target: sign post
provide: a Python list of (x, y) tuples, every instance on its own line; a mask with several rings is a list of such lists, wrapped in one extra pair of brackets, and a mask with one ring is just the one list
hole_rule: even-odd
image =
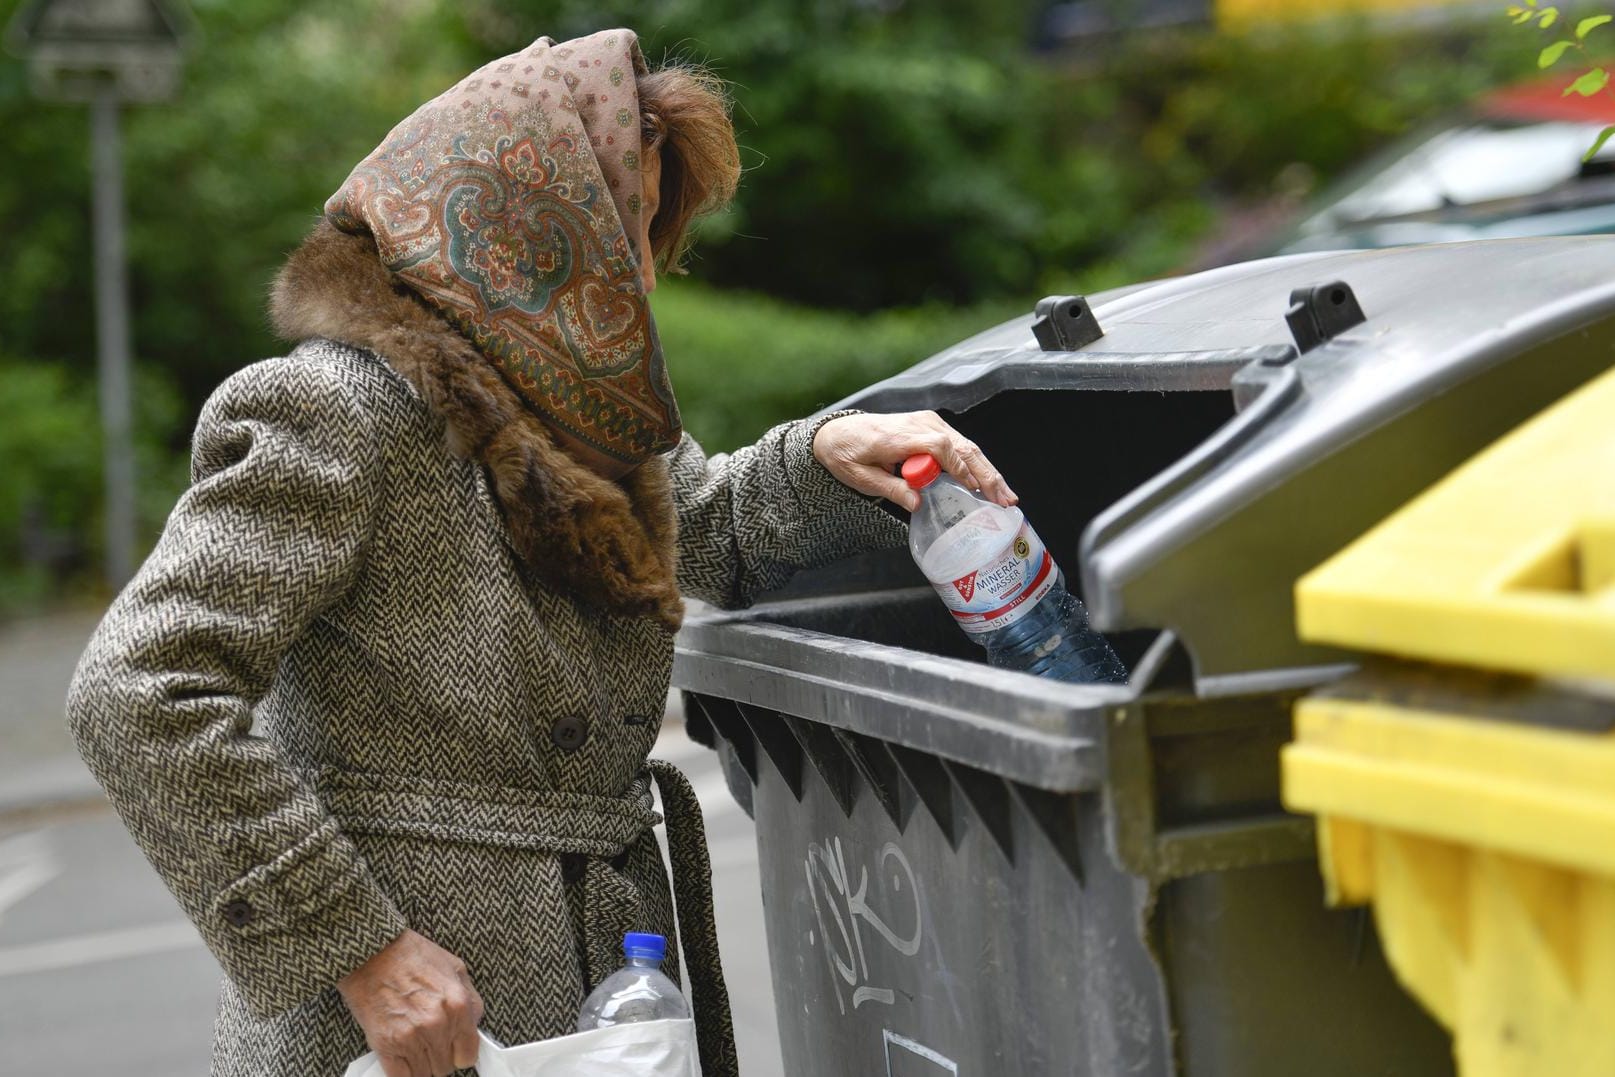
[(162, 100), (172, 96), (178, 86), (184, 26), (175, 12), (160, 0), (37, 0), (21, 9), (8, 30), (9, 45), (28, 60), (34, 91), (44, 99), (90, 105), (93, 188), (94, 273), (99, 407), (102, 427), (105, 495), (105, 578), (111, 589), (120, 589), (134, 573), (137, 481), (133, 459), (130, 374), (131, 352), (126, 269), (123, 176), (119, 112), (121, 104)]

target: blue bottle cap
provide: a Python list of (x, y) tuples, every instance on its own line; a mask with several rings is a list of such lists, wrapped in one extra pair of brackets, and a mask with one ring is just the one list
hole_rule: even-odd
[(630, 957), (653, 960), (660, 963), (664, 958), (666, 951), (666, 939), (659, 934), (630, 932), (625, 934), (623, 946), (625, 954)]

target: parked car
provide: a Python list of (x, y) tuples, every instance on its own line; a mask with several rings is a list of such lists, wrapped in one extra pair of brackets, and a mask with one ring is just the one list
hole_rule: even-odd
[(1615, 139), (1586, 163), (1581, 159), (1603, 128), (1615, 122), (1615, 110), (1607, 99), (1562, 95), (1563, 79), (1518, 85), (1492, 93), (1461, 115), (1400, 141), (1326, 189), (1302, 218), (1263, 243), (1260, 253), (1273, 254), (1342, 249), (1371, 249), (1431, 242), (1535, 236), (1615, 233)]

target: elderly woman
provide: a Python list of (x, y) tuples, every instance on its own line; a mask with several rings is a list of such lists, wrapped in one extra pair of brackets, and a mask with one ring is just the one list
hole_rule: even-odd
[(475, 1060), (477, 1025), (509, 1044), (569, 1033), (587, 990), (616, 967), (625, 929), (674, 934), (673, 904), (649, 806), (652, 775), (665, 802), (682, 940), (705, 1073), (717, 1077), (736, 1071), (698, 810), (681, 775), (646, 758), (659, 734), (683, 592), (725, 607), (742, 606), (798, 569), (905, 540), (881, 495), (912, 509), (916, 497), (890, 471), (910, 453), (931, 452), (958, 478), (1008, 504), (1014, 497), (978, 451), (934, 415), (831, 414), (770, 429), (753, 447), (709, 459), (682, 429), (647, 303), (658, 265), (677, 266), (692, 218), (727, 201), (739, 171), (725, 100), (709, 75), (683, 67), (648, 72), (633, 32), (617, 29), (559, 44), (545, 38), (478, 71), (407, 118), (350, 175), (274, 285), (274, 325), (296, 348), (231, 375), (207, 401), (194, 432), (192, 478), (151, 556), (106, 614), (80, 663), (67, 704), (78, 745), (125, 822), (224, 967), (212, 1072), (219, 1075), (335, 1076), (369, 1044), (392, 1077), (440, 1076)]

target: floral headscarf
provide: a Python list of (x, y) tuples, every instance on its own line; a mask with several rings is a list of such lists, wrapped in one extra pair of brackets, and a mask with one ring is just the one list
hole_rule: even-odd
[(642, 222), (641, 127), (635, 76), (647, 68), (634, 32), (617, 28), (558, 44), (544, 36), (526, 49), (492, 62), (417, 110), (362, 161), (324, 208), (329, 219), (342, 231), (373, 236), (384, 265), (466, 334), (533, 408), (561, 431), (615, 460), (633, 465), (678, 443), (681, 421), (640, 277)]

